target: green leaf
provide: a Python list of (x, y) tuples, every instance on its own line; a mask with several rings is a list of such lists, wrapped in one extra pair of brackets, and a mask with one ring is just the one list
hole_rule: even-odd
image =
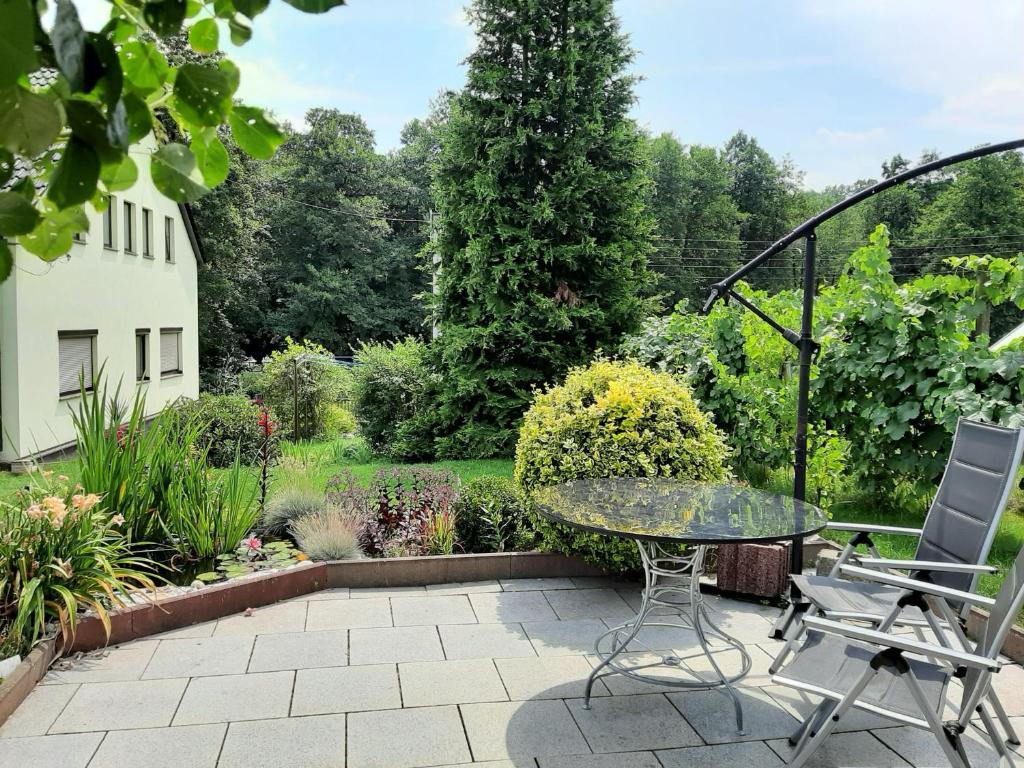
[(55, 95), (49, 93), (35, 94), (19, 85), (0, 89), (0, 145), (12, 151), (28, 156), (34, 156), (43, 152), (52, 145), (61, 128), (61, 116)]
[(6, 241), (0, 238), (0, 283), (6, 280), (10, 275), (13, 270), (13, 255)]
[(126, 109), (123, 100), (119, 99), (112, 109), (107, 123), (106, 134), (107, 139), (110, 145), (127, 153), (130, 145), (129, 134), (129, 129)]
[(163, 54), (151, 43), (143, 41), (134, 40), (123, 45), (119, 53), (122, 68), (131, 90), (142, 96), (146, 96), (161, 87), (166, 80), (169, 72), (169, 65)]
[(137, 180), (138, 172), (136, 164), (130, 156), (125, 155), (120, 163), (104, 165), (101, 169), (100, 178), (108, 191), (113, 192), (126, 190), (132, 187)]
[(189, 28), (188, 37), (191, 47), (196, 51), (203, 54), (210, 54), (218, 50), (219, 40), (219, 33), (217, 22), (211, 18), (205, 18), (198, 21)]
[(85, 73), (83, 91), (91, 93), (99, 86), (103, 96), (103, 103), (112, 108), (121, 96), (124, 84), (124, 77), (119, 57), (111, 41), (102, 34), (90, 33), (87, 35), (85, 59)]
[(67, 253), (72, 246), (74, 233), (87, 231), (89, 226), (87, 217), (80, 205), (61, 210), (54, 209), (52, 205), (44, 214), (36, 228), (30, 233), (19, 238), (19, 244), (29, 252), (47, 261), (51, 261)]
[(165, 37), (175, 36), (179, 33), (187, 11), (187, 5), (186, 0), (150, 0), (146, 4), (143, 12), (144, 18), (150, 27), (158, 36)]
[(154, 183), (160, 192), (175, 202), (191, 202), (200, 198), (209, 191), (197, 169), (194, 154), (185, 146), (178, 143), (170, 143), (159, 148), (152, 157), (151, 174)]
[(73, 134), (63, 150), (60, 160), (49, 181), (47, 189), (47, 197), (55, 203), (61, 210), (86, 202), (92, 197), (99, 179), (100, 163), (99, 155), (93, 147)]
[(8, 237), (30, 233), (36, 226), (39, 219), (39, 214), (30, 202), (17, 193), (9, 192), (0, 192), (0, 236)]
[(284, 140), (285, 136), (275, 121), (260, 109), (246, 106), (235, 106), (228, 119), (234, 138), (240, 148), (252, 157), (265, 160), (272, 158), (276, 149)]
[(65, 102), (66, 117), (74, 137), (90, 146), (94, 149), (102, 163), (111, 163), (119, 161), (124, 152), (122, 148), (112, 146), (109, 139), (107, 120), (95, 103), (81, 99), (70, 99)]
[(197, 0), (186, 0), (186, 18), (193, 18), (201, 12), (203, 8), (203, 4)]
[(37, 64), (34, 48), (34, 28), (36, 12), (29, 0), (0, 0), (0, 19), (4, 20), (0, 27), (0, 87), (13, 85), (21, 75), (34, 70)]
[(256, 16), (265, 11), (269, 4), (269, 0), (234, 0), (234, 5), (238, 12), (246, 16), (251, 19), (255, 19)]
[(197, 165), (201, 172), (205, 183), (209, 187), (214, 187), (222, 183), (227, 177), (229, 169), (229, 158), (226, 150), (217, 136), (215, 129), (210, 128), (203, 132), (195, 135), (191, 144), (191, 148), (195, 156)]
[(218, 63), (218, 67), (225, 75), (228, 79), (229, 84), (232, 95), (236, 92), (240, 84), (240, 69), (231, 60), (224, 58)]
[(231, 41), (234, 45), (241, 46), (248, 42), (252, 36), (252, 28), (241, 15), (236, 15), (228, 21)]
[(292, 6), (303, 12), (310, 13), (323, 13), (335, 7), (340, 6), (345, 4), (345, 0), (285, 0)]
[(50, 36), (55, 58), (60, 71), (68, 81), (73, 91), (81, 91), (83, 84), (83, 64), (85, 53), (85, 33), (81, 25), (75, 5), (69, 0), (57, 0), (55, 21)]
[(189, 63), (180, 67), (175, 78), (174, 88), (175, 106), (185, 121), (195, 126), (216, 126), (224, 122), (231, 107), (232, 85), (229, 75), (225, 71), (213, 67)]
[(148, 106), (143, 99), (133, 93), (126, 93), (122, 99), (126, 114), (126, 119), (129, 145), (136, 143), (149, 134), (152, 129), (152, 114)]

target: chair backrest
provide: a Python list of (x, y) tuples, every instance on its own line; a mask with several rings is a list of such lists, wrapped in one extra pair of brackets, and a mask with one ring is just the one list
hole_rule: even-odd
[[(917, 559), (968, 564), (985, 564), (1001, 517), (1015, 483), (1024, 444), (1024, 430), (960, 419), (946, 468), (924, 524), (916, 555)], [(932, 581), (943, 586), (966, 591), (975, 591), (978, 574), (932, 573)]]
[[(975, 654), (995, 659), (1000, 653), (1005, 640), (1024, 604), (1024, 549), (1022, 549), (1006, 574), (984, 628), (980, 634), (975, 647)], [(975, 670), (970, 670), (964, 680), (964, 695), (965, 717), (969, 719), (979, 698), (987, 689), (990, 674)], [(985, 683), (985, 688), (978, 690), (979, 683)]]

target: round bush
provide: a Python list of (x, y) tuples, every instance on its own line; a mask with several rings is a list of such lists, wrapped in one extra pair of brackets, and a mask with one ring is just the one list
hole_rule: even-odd
[[(263, 431), (259, 425), (260, 407), (243, 395), (215, 395), (204, 393), (196, 400), (181, 400), (176, 407), (176, 413), (184, 420), (196, 420), (202, 427), (199, 437), (201, 444), (209, 446), (208, 461), (213, 467), (229, 467), (234, 461), (236, 449), (238, 450), (243, 464), (250, 464), (254, 462), (264, 438)], [(276, 432), (271, 440), (276, 441)], [(272, 413), (271, 420), (277, 421)]]
[(319, 511), (326, 506), (324, 495), (311, 488), (298, 486), (284, 488), (272, 496), (267, 502), (261, 521), (261, 525), (265, 532), (276, 535), (282, 535), (286, 533), (291, 525), (301, 518)]
[(473, 479), (461, 487), (460, 494), (453, 507), (455, 515), (456, 535), (463, 550), (468, 553), (484, 553), (504, 551), (522, 551), (532, 549), (534, 545), (534, 534), (532, 524), (527, 513), (528, 503), (521, 489), (511, 478), (496, 476), (482, 476)]
[[(574, 479), (614, 477), (677, 477), (697, 481), (715, 481), (728, 477), (726, 443), (708, 416), (697, 407), (688, 387), (670, 374), (654, 371), (638, 363), (601, 360), (584, 369), (571, 370), (563, 385), (554, 386), (537, 395), (525, 416), (516, 450), (515, 478), (526, 491)], [(632, 541), (590, 534), (550, 522), (538, 516), (535, 521), (544, 549), (577, 555), (613, 573), (639, 568), (639, 556)]]

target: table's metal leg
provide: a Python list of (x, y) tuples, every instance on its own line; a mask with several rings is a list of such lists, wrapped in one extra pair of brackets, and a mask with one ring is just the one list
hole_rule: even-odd
[[(644, 682), (678, 688), (703, 688), (724, 687), (734, 705), (738, 730), (743, 735), (743, 719), (742, 704), (732, 684), (748, 673), (752, 662), (749, 654), (742, 643), (728, 635), (711, 620), (703, 603), (700, 582), (707, 547), (699, 546), (684, 555), (669, 554), (656, 543), (638, 541), (644, 572), (645, 583), (640, 608), (635, 617), (601, 635), (595, 643), (595, 650), (601, 661), (590, 674), (586, 684), (584, 708), (590, 709), (593, 686), (596, 680), (614, 674), (620, 674)], [(656, 661), (627, 666), (619, 659), (637, 638), (642, 628), (655, 626), (694, 630), (700, 645), (701, 653), (710, 663), (718, 680), (686, 679), (672, 679), (644, 674), (642, 670), (660, 666), (686, 669), (684, 659), (674, 655), (665, 655)], [(714, 656), (723, 649), (713, 649), (709, 637), (717, 637), (741, 655), (741, 669), (736, 675), (726, 675)], [(659, 606), (680, 612), (677, 617), (682, 623), (667, 621), (648, 621)], [(605, 642), (610, 638), (610, 648)]]

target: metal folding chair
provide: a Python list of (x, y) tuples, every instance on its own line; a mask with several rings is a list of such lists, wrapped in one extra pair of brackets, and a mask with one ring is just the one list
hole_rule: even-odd
[[(805, 639), (790, 663), (773, 676), (773, 682), (823, 697), (822, 701), (790, 739), (794, 751), (789, 768), (801, 768), (852, 708), (933, 732), (950, 764), (956, 768), (972, 767), (961, 740), (975, 713), (980, 716), (981, 725), (1000, 757), (1013, 763), (989, 710), (992, 676), (1000, 670), (999, 651), (1024, 601), (1024, 549), (1009, 571), (995, 601), (972, 593), (901, 576), (850, 566), (841, 566), (842, 575), (870, 579), (877, 584), (898, 589), (910, 599), (937, 606), (953, 604), (978, 605), (990, 610), (987, 626), (972, 651), (960, 650), (860, 626), (814, 617), (804, 617)], [(948, 705), (957, 701), (951, 681), (958, 678), (964, 682), (955, 719), (944, 719)]]

